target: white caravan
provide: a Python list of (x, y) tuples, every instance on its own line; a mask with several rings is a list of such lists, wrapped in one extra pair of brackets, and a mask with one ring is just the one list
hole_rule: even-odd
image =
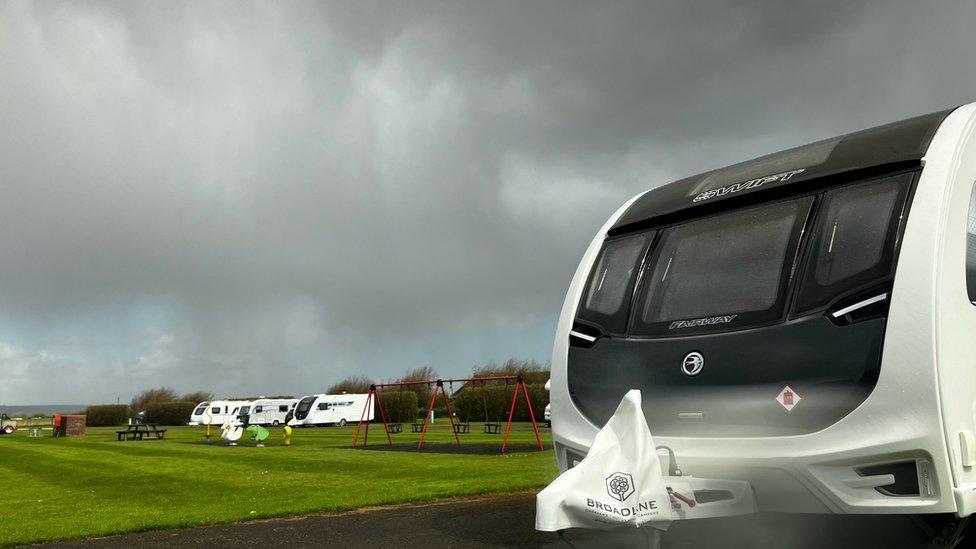
[(552, 358), (551, 398), (556, 456), (562, 471), (579, 462), (628, 389), (642, 390), (644, 411), (656, 443), (672, 449), (682, 472), (700, 477), (749, 481), (761, 510), (800, 513), (945, 514), (927, 518), (957, 529), (976, 507), (976, 103), (780, 152), (657, 187), (629, 200), (603, 226), (585, 251), (562, 308)]
[(246, 412), (242, 409), (239, 413), (243, 423), (250, 424), (276, 426), (286, 423), (286, 417), (290, 411), (294, 409), (299, 400), (293, 398), (283, 399), (274, 399), (260, 398), (248, 403)]
[(199, 403), (192, 413), (188, 425), (221, 425), (237, 419), (242, 404), (246, 404), (246, 401), (223, 400), (216, 400), (212, 401)]
[[(336, 425), (343, 426), (348, 423), (361, 421), (368, 394), (346, 394), (334, 395), (318, 394), (306, 396), (300, 399), (295, 407), (294, 416), (287, 424), (296, 427), (327, 425)], [(374, 416), (374, 406), (370, 405), (364, 420), (372, 420)]]
[[(544, 419), (546, 423), (547, 427), (551, 428), (552, 424), (551, 411), (551, 403), (547, 403), (547, 404), (544, 410)], [(551, 388), (551, 379), (546, 381), (545, 387), (545, 391), (549, 392)]]

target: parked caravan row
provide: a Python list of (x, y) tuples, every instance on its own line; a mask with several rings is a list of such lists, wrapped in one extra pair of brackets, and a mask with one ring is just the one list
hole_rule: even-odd
[[(335, 425), (343, 426), (347, 423), (357, 421), (362, 417), (367, 398), (367, 394), (350, 394), (332, 395), (318, 394), (304, 397), (300, 399), (275, 399), (261, 398), (253, 400), (217, 400), (199, 403), (192, 413), (188, 425), (223, 425), (229, 423), (235, 423), (274, 426), (287, 424), (296, 427)], [(371, 405), (365, 419), (372, 420), (374, 416)]]
[(286, 423), (289, 413), (292, 412), (298, 400), (294, 399), (272, 399), (260, 398), (255, 400), (218, 400), (199, 403), (192, 413), (190, 418), (189, 425), (221, 425), (237, 421), (247, 424), (266, 425), (275, 426)]

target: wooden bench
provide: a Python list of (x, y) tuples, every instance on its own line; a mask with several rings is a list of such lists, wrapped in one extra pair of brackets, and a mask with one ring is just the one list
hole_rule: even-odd
[(398, 423), (392, 423), (388, 425), (390, 434), (391, 433), (402, 433), (402, 424)]
[(501, 423), (484, 423), (484, 433), (489, 434), (500, 434), (501, 427)]
[(469, 423), (458, 423), (453, 425), (453, 429), (455, 433), (469, 433), (470, 425)]

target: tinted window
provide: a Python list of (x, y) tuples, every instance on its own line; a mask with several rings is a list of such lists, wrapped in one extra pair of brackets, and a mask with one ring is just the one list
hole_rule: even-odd
[(199, 415), (203, 414), (206, 409), (207, 405), (206, 403), (200, 405), (194, 410), (193, 415)]
[(317, 405), (317, 409), (320, 410), (326, 410), (329, 408), (329, 404), (327, 403), (320, 403)]
[(214, 407), (211, 409), (211, 413), (214, 414), (220, 414), (220, 407)]
[(249, 413), (250, 407), (251, 406), (244, 406), (240, 408), (240, 415), (244, 415)]
[(302, 413), (307, 412), (311, 407), (316, 397), (306, 397), (301, 400), (297, 406), (297, 410)]
[(781, 316), (785, 292), (801, 227), (806, 218), (812, 199), (803, 199), (757, 207), (712, 217), (677, 226), (663, 232), (652, 259), (647, 263), (641, 283), (643, 287), (641, 305), (635, 316), (639, 321), (635, 333), (648, 334), (672, 332), (677, 336), (697, 331), (736, 328)]
[(974, 185), (971, 195), (967, 224), (966, 257), (966, 276), (968, 295), (971, 302), (976, 304), (976, 185)]
[(286, 405), (279, 405), (278, 409), (280, 413), (281, 412), (285, 412), (288, 410), (288, 406)]
[(261, 413), (263, 410), (263, 406), (257, 406), (254, 408), (254, 412), (257, 413)]
[(638, 262), (644, 251), (651, 235), (646, 233), (607, 241), (604, 246), (590, 275), (579, 313), (579, 318), (597, 323), (609, 332), (621, 332), (625, 329), (630, 300), (632, 295), (635, 271), (638, 267)]
[(844, 294), (884, 280), (892, 274), (895, 239), (910, 176), (899, 176), (834, 190), (826, 193), (810, 241), (810, 255), (797, 303), (797, 309), (807, 311), (820, 309)]

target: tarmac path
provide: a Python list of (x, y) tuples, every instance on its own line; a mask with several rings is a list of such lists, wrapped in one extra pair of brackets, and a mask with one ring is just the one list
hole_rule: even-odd
[[(103, 549), (107, 548), (286, 547), (329, 547), (339, 549), (416, 547), (478, 548), (499, 547), (569, 549), (654, 546), (648, 539), (646, 529), (613, 534), (576, 530), (567, 533), (563, 540), (555, 534), (534, 531), (535, 493), (517, 493), (504, 495), (364, 509), (345, 513), (314, 515), (176, 530), (146, 532), (31, 547)], [(775, 515), (754, 515), (748, 517), (707, 521), (676, 522), (661, 538), (661, 547), (680, 549), (711, 547), (733, 548), (774, 547), (922, 547), (921, 529), (906, 517), (850, 517)]]

